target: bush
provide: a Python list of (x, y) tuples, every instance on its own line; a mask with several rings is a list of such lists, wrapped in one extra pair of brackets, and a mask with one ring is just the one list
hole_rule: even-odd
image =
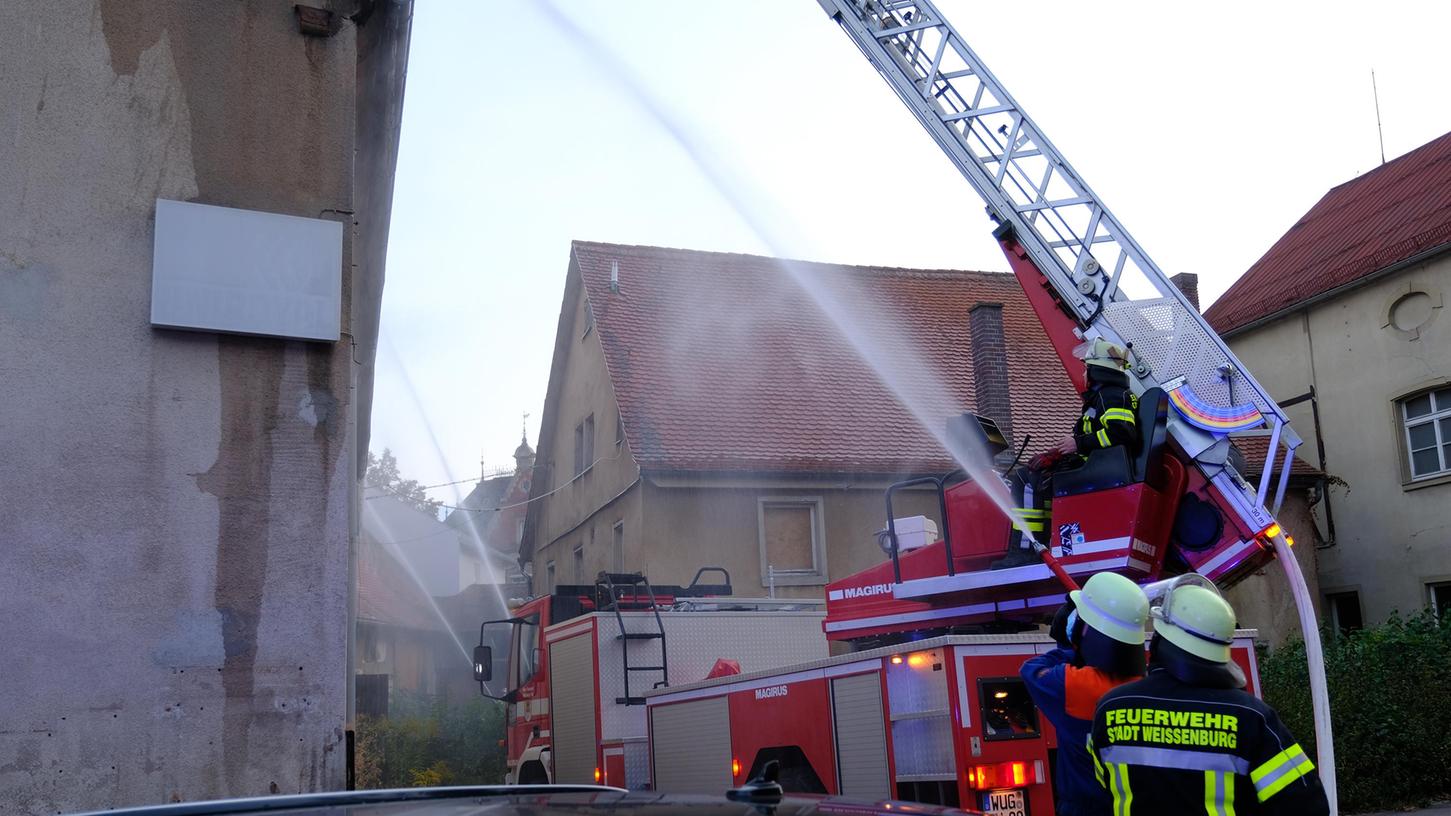
[(395, 693), (390, 700), (390, 717), (358, 716), (355, 740), (355, 761), (356, 787), (362, 789), (502, 783), (505, 769), (504, 748), (498, 744), (504, 735), (503, 706), (496, 702), (479, 698), (456, 704), (424, 696)]
[[(1340, 809), (1350, 812), (1419, 805), (1451, 795), (1451, 617), (1439, 620), (1428, 612), (1406, 619), (1393, 616), (1385, 625), (1345, 634), (1323, 634), (1327, 680), (1334, 735)], [(1304, 644), (1296, 640), (1278, 649), (1261, 663), (1264, 696), (1312, 757), (1314, 734)]]

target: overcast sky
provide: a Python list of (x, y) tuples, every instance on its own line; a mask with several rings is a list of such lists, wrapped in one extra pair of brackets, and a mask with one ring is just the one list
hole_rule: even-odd
[[(771, 254), (843, 263), (1007, 271), (977, 196), (815, 0), (554, 0), (563, 22), (541, 2), (417, 0), (395, 192), (372, 427), (372, 448), (392, 448), (405, 475), (428, 484), (478, 478), (481, 458), (490, 467), (510, 466), (526, 411), (530, 444), (536, 444), (571, 239)], [(1205, 306), (1271, 246), (1326, 190), (1380, 164), (1370, 71), (1376, 71), (1387, 158), (1393, 158), (1451, 130), (1451, 69), (1444, 54), (1451, 2), (1229, 2), (1186, 4), (1143, 1), (1014, 3), (938, 0), (946, 16), (1166, 273), (1197, 272)], [(691, 151), (729, 179), (749, 213), (739, 213), (701, 170)], [(652, 98), (681, 130), (673, 136), (640, 100)], [(585, 32), (604, 52), (581, 49), (569, 26)], [(469, 484), (432, 493), (451, 504)], [(630, 88), (612, 57), (641, 83)], [(751, 228), (769, 223), (771, 240)]]

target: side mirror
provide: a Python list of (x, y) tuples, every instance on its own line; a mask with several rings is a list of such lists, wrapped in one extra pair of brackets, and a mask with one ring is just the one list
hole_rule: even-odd
[(492, 647), (487, 645), (480, 645), (475, 647), (473, 652), (474, 674), (475, 681), (482, 683), (492, 680)]

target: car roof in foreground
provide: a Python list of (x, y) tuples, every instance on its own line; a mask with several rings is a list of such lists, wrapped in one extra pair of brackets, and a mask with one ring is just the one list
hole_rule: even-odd
[(312, 814), (346, 813), (371, 816), (407, 813), (413, 816), (464, 816), (471, 813), (481, 816), (601, 816), (627, 811), (643, 816), (660, 816), (688, 812), (694, 816), (852, 816), (940, 816), (965, 812), (957, 809), (908, 802), (859, 800), (840, 797), (805, 796), (789, 794), (777, 803), (734, 801), (722, 796), (666, 794), (587, 785), (544, 785), (536, 786), (484, 786), (337, 792), (224, 800), (119, 809), (83, 816), (204, 816), (265, 813)]

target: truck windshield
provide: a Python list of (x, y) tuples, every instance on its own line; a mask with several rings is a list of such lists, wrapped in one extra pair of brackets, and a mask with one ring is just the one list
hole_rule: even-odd
[(538, 636), (539, 630), (537, 614), (526, 617), (524, 622), (516, 625), (512, 635), (510, 650), (514, 662), (513, 688), (519, 688), (532, 679), (537, 671), (539, 649)]

